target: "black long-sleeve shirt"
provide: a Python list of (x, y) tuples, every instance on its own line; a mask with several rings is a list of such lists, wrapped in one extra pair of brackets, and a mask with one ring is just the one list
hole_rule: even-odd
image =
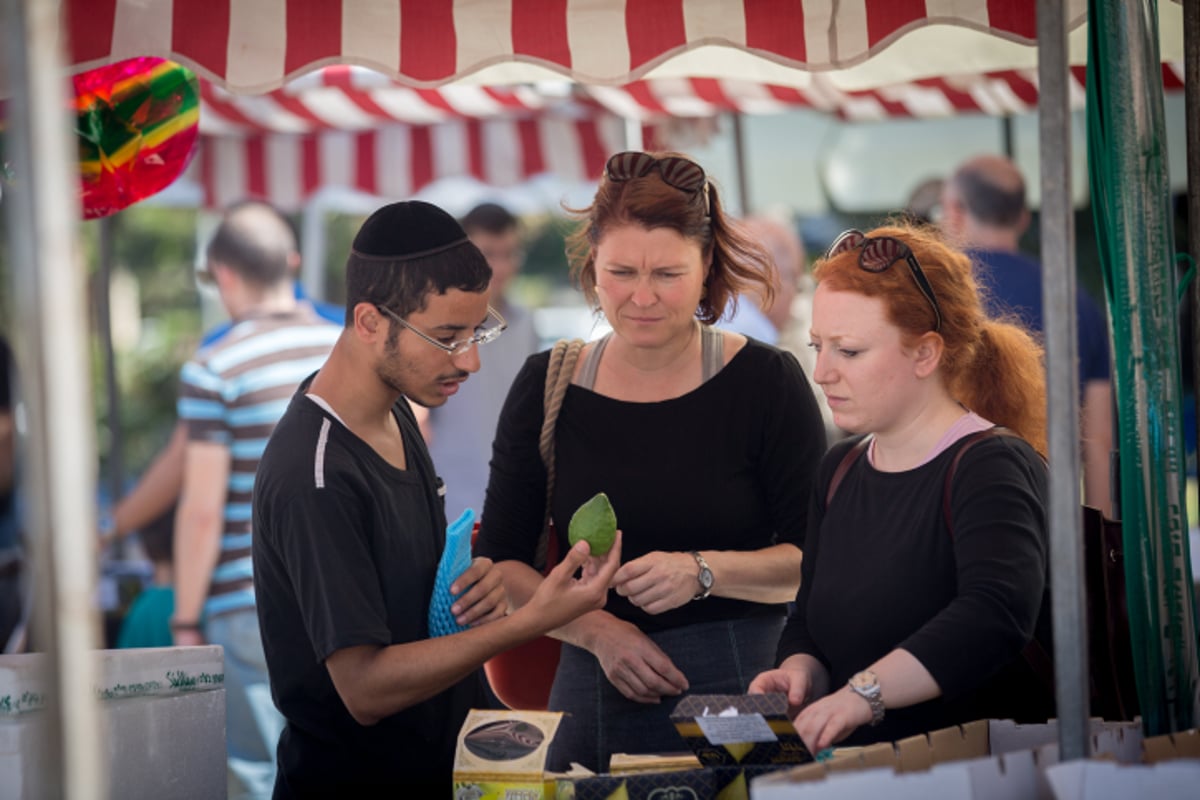
[(1044, 720), (1049, 712), (1047, 687), (1020, 654), (1036, 631), (1048, 647), (1049, 613), (1047, 577), (1046, 469), (1034, 450), (1016, 437), (998, 437), (976, 442), (959, 463), (950, 492), (950, 531), (943, 507), (946, 474), (961, 442), (950, 447), (925, 465), (895, 474), (876, 470), (864, 455), (849, 469), (827, 510), (824, 497), (834, 471), (856, 439), (836, 445), (823, 461), (811, 506), (801, 585), (795, 610), (780, 640), (779, 660), (796, 653), (809, 653), (827, 666), (833, 690), (895, 648), (904, 648), (926, 667), (942, 691), (942, 697), (904, 709), (889, 709), (881, 726), (859, 728), (848, 744), (892, 740), (976, 718), (995, 717)]
[[(793, 355), (751, 339), (714, 377), (684, 396), (650, 404), (620, 401), (574, 385), (567, 390), (556, 426), (556, 483), (552, 510), (561, 552), (565, 552), (569, 520), (576, 508), (599, 491), (608, 493), (623, 533), (624, 562), (653, 551), (752, 550), (783, 542), (804, 544), (808, 497), (826, 441), (821, 417), (808, 383)], [(475, 555), (532, 563), (545, 508), (546, 472), (537, 448), (543, 417), (543, 399), (548, 353), (532, 355), (514, 382), (502, 412), (494, 445), (489, 485)], [(650, 616), (613, 591), (605, 609), (649, 632), (699, 622), (783, 612), (784, 607), (715, 597), (661, 614)]]

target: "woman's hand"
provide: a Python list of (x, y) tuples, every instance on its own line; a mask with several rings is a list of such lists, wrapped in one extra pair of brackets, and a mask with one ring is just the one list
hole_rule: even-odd
[(819, 660), (807, 654), (794, 654), (783, 661), (779, 668), (762, 672), (752, 680), (748, 688), (749, 694), (759, 694), (775, 692), (787, 694), (789, 708), (789, 717), (795, 719), (804, 705), (820, 697), (828, 691), (829, 678), (827, 670)]
[(613, 618), (604, 626), (604, 631), (595, 637), (589, 649), (597, 658), (609, 681), (627, 698), (635, 702), (658, 704), (664, 696), (679, 696), (689, 688), (687, 679), (666, 654), (645, 634), (633, 624)]
[(629, 598), (631, 603), (649, 614), (659, 614), (684, 605), (692, 600), (700, 591), (698, 576), (699, 568), (694, 557), (689, 553), (655, 551), (623, 564), (614, 578), (613, 587), (619, 595)]
[(847, 686), (813, 703), (801, 711), (794, 721), (794, 726), (811, 753), (816, 753), (844, 739), (861, 726), (870, 723), (873, 717), (870, 705), (866, 699), (856, 693)]
[[(509, 609), (507, 594), (503, 586), (501, 573), (489, 558), (477, 557), (472, 563), (450, 586), (450, 593), (457, 597), (450, 610), (459, 625), (470, 627), (504, 617)], [(466, 590), (460, 598), (456, 596)]]
[(787, 695), (790, 716), (796, 715), (810, 697), (811, 682), (807, 673), (803, 670), (779, 668), (760, 673), (751, 682), (748, 688), (748, 694), (782, 693)]

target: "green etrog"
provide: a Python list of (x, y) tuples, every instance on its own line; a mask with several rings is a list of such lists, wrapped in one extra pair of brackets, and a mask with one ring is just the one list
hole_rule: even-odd
[(601, 492), (582, 504), (573, 514), (568, 527), (568, 541), (573, 547), (580, 539), (589, 542), (591, 555), (602, 556), (608, 553), (614, 542), (617, 526), (617, 522), (614, 510), (606, 494)]

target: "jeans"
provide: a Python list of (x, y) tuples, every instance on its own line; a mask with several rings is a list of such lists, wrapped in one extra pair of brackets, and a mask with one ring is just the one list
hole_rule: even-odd
[(257, 614), (254, 608), (225, 614), (209, 619), (204, 627), (207, 642), (224, 647), (226, 707), (226, 739), (231, 779), (230, 800), (240, 796), (247, 798), (269, 798), (272, 792), (276, 769), (276, 746), (285, 722), (272, 701)]
[[(607, 772), (612, 753), (658, 753), (688, 750), (685, 743), (669, 719), (679, 697), (664, 697), (659, 704), (644, 704), (626, 699), (609, 681), (595, 656), (586, 650), (564, 643), (550, 698), (549, 709), (566, 712), (550, 749), (548, 769), (565, 772), (573, 761), (597, 772)], [(786, 618), (777, 615), (695, 624), (648, 635), (688, 679), (688, 694), (743, 694), (755, 675), (774, 666), (776, 647)]]

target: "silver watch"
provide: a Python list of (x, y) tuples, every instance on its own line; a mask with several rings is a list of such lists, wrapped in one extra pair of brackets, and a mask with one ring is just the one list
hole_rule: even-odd
[(868, 702), (872, 713), (871, 727), (881, 723), (885, 714), (885, 707), (880, 686), (876, 674), (869, 670), (863, 670), (852, 676), (848, 682), (849, 688)]
[(699, 567), (697, 578), (699, 584), (700, 590), (693, 598), (693, 600), (699, 600), (707, 598), (711, 594), (714, 578), (712, 571), (706, 561), (698, 551), (690, 551), (690, 555), (695, 559)]

